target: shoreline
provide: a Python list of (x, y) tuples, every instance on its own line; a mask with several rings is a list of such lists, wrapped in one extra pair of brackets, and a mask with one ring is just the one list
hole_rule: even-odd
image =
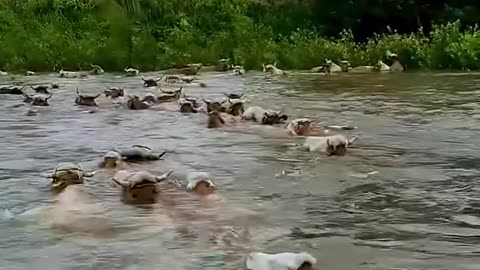
[[(303, 70), (297, 69), (288, 70), (283, 70), (288, 73), (287, 77), (288, 79), (288, 75), (317, 76), (353, 75), (363, 76), (366, 75), (384, 75), (395, 74), (399, 75), (404, 74), (421, 74), (444, 75), (480, 75), (480, 70), (435, 70), (427, 69), (423, 70), (421, 69), (409, 70), (401, 72), (388, 72), (390, 71), (382, 72), (337, 72), (330, 74), (326, 74), (322, 72), (313, 72), (307, 69)], [(110, 75), (124, 77), (130, 77), (125, 75), (125, 72), (119, 71), (107, 71), (106, 69), (104, 74), (93, 75), (91, 74), (86, 78), (66, 78), (58, 77), (59, 73), (54, 71), (47, 71), (35, 72), (35, 75), (25, 75), (25, 72), (17, 71), (7, 71), (8, 75), (0, 75), (0, 80), (13, 78), (12, 79), (20, 77), (33, 78), (43, 76), (57, 77), (61, 79), (76, 80), (80, 80), (100, 76)], [(156, 70), (140, 71), (140, 75), (131, 77), (140, 79), (143, 77), (146, 79), (151, 75), (171, 75), (167, 72), (167, 68), (162, 70)], [(204, 71), (200, 70), (197, 74), (189, 76), (178, 74), (179, 75), (189, 77), (193, 77), (205, 74), (233, 74), (233, 70), (221, 71)], [(264, 72), (260, 69), (252, 69), (250, 70), (246, 70), (246, 74), (269, 74), (268, 72)], [(73, 72), (86, 72), (89, 70), (69, 70)], [(283, 76), (277, 75), (280, 79)]]

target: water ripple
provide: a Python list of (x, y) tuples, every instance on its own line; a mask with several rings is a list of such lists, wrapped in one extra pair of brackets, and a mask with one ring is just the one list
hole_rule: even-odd
[[(242, 78), (221, 73), (206, 73), (198, 76), (208, 87), (185, 86), (188, 95), (206, 98), (221, 98), (222, 92), (245, 93), (249, 103), (284, 110), (292, 118), (307, 116), (329, 124), (345, 124), (359, 126), (357, 130), (345, 132), (348, 136), (361, 136), (346, 157), (328, 157), (303, 151), (296, 146), (302, 140), (276, 139), (262, 135), (238, 133), (204, 128), (205, 119), (202, 115), (188, 116), (172, 112), (154, 111), (130, 111), (111, 105), (101, 96), (99, 108), (92, 114), (73, 103), (77, 86), (85, 93), (95, 94), (110, 86), (124, 86), (128, 94), (143, 95), (153, 90), (143, 88), (141, 79), (109, 74), (80, 80), (59, 79), (54, 74), (20, 78), (29, 83), (55, 82), (61, 84), (50, 101), (51, 106), (38, 109), (38, 116), (27, 116), (20, 96), (4, 95), (0, 108), (0, 177), (2, 202), (0, 206), (0, 269), (35, 269), (42, 266), (51, 269), (197, 269), (198, 265), (237, 270), (243, 255), (250, 251), (262, 249), (270, 252), (300, 249), (308, 250), (330, 269), (446, 269), (472, 270), (480, 264), (480, 201), (479, 172), (480, 141), (477, 135), (479, 121), (478, 74), (392, 74), (372, 75), (352, 74), (325, 76), (292, 72), (287, 78), (265, 78), (263, 74), (253, 73)], [(251, 241), (232, 244), (228, 230), (218, 233), (216, 242), (225, 246), (206, 246), (198, 237), (198, 224), (175, 229), (164, 209), (155, 208), (145, 209), (123, 205), (119, 198), (119, 191), (106, 180), (109, 174), (99, 174), (85, 184), (95, 193), (96, 205), (105, 211), (105, 215), (120, 231), (112, 237), (94, 238), (79, 234), (60, 234), (46, 226), (49, 216), (42, 208), (53, 204), (45, 175), (61, 162), (70, 161), (93, 166), (101, 154), (117, 145), (145, 144), (158, 151), (169, 151), (167, 160), (144, 165), (153, 172), (173, 168), (184, 174), (191, 170), (210, 171), (219, 187), (219, 192), (235, 206), (260, 211), (272, 229), (258, 232)], [(195, 209), (195, 200), (186, 197), (184, 209)]]

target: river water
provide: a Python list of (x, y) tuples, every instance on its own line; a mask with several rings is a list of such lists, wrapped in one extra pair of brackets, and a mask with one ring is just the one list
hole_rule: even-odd
[[(248, 106), (254, 104), (285, 111), (291, 118), (309, 116), (322, 123), (352, 125), (359, 129), (344, 132), (347, 136), (359, 135), (355, 146), (345, 157), (329, 157), (303, 151), (296, 146), (303, 140), (296, 138), (283, 139), (205, 128), (205, 116), (153, 110), (132, 111), (103, 104), (99, 97), (100, 108), (93, 115), (74, 105), (75, 87), (86, 93), (102, 92), (106, 86), (123, 86), (128, 94), (146, 92), (139, 77), (131, 78), (110, 74), (81, 79), (61, 79), (52, 74), (16, 79), (31, 82), (56, 82), (60, 84), (50, 101), (51, 107), (37, 108), (38, 115), (26, 116), (21, 96), (3, 95), (0, 107), (0, 211), (0, 269), (193, 269), (244, 269), (243, 256), (252, 251), (307, 251), (317, 258), (320, 270), (391, 269), (435, 269), (480, 270), (480, 189), (476, 182), (479, 178), (480, 131), (480, 74), (416, 73), (373, 75), (334, 75), (330, 76), (293, 74), (285, 78), (265, 78), (264, 74), (252, 72), (243, 77), (217, 73), (203, 73), (198, 77), (208, 87), (184, 86), (188, 95), (207, 98), (222, 97), (222, 92), (246, 93)], [(145, 144), (156, 150), (169, 150), (166, 160), (147, 164), (149, 170), (162, 171), (167, 167), (182, 170), (209, 171), (218, 187), (218, 191), (232, 206), (258, 211), (269, 225), (256, 229), (251, 239), (240, 244), (241, 248), (222, 248), (198, 243), (196, 239), (179, 237), (156, 212), (124, 204), (119, 199), (119, 189), (107, 184), (102, 173), (89, 180), (89, 188), (94, 190), (97, 204), (105, 209), (109, 219), (122, 232), (93, 237), (87, 234), (58, 232), (47, 226), (48, 216), (38, 209), (53, 204), (45, 175), (61, 162), (70, 161), (92, 166), (101, 155), (115, 146)], [(11, 82), (3, 78), (4, 85)]]

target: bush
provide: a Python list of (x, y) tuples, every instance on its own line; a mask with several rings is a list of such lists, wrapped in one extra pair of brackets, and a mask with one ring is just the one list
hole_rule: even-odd
[(480, 32), (476, 26), (462, 31), (459, 21), (433, 26), (431, 33), (400, 34), (393, 31), (373, 36), (364, 43), (356, 43), (352, 31), (344, 30), (338, 38), (324, 37), (319, 29), (312, 26), (311, 16), (315, 16), (310, 9), (289, 4), (284, 6), (273, 6), (262, 1), (240, 0), (226, 2), (221, 0), (198, 1), (146, 0), (33, 0), (19, 2), (0, 0), (0, 68), (9, 71), (35, 70), (40, 71), (89, 69), (90, 64), (98, 64), (108, 71), (121, 71), (127, 66), (133, 66), (144, 71), (155, 70), (197, 62), (212, 64), (222, 58), (229, 58), (236, 64), (242, 64), (248, 69), (260, 69), (262, 65), (277, 62), (279, 67), (285, 69), (309, 69), (322, 64), (326, 58), (336, 61), (347, 59), (353, 66), (374, 64), (380, 59), (385, 60), (385, 53), (389, 50), (398, 54), (409, 69), (480, 69)]

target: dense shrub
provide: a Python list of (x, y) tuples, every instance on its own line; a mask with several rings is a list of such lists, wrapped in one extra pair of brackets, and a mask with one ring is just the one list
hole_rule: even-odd
[(314, 12), (302, 1), (283, 1), (281, 5), (273, 5), (265, 0), (235, 0), (231, 1), (213, 0), (196, 1), (178, 0), (0, 0), (0, 69), (8, 71), (57, 71), (61, 69), (77, 70), (89, 68), (90, 64), (98, 64), (108, 71), (119, 71), (130, 65), (143, 71), (160, 69), (195, 62), (211, 64), (222, 58), (230, 58), (235, 64), (243, 64), (248, 69), (260, 69), (263, 63), (277, 62), (279, 67), (286, 69), (308, 69), (319, 65), (327, 58), (336, 61), (347, 59), (354, 65), (370, 65), (385, 57), (387, 50), (398, 53), (409, 69), (480, 69), (480, 32), (477, 27), (465, 28), (458, 21), (432, 26), (430, 32), (399, 33), (386, 27), (386, 32), (374, 34), (364, 42), (360, 42), (349, 29), (334, 37), (325, 36), (325, 29), (328, 25), (315, 25)]

